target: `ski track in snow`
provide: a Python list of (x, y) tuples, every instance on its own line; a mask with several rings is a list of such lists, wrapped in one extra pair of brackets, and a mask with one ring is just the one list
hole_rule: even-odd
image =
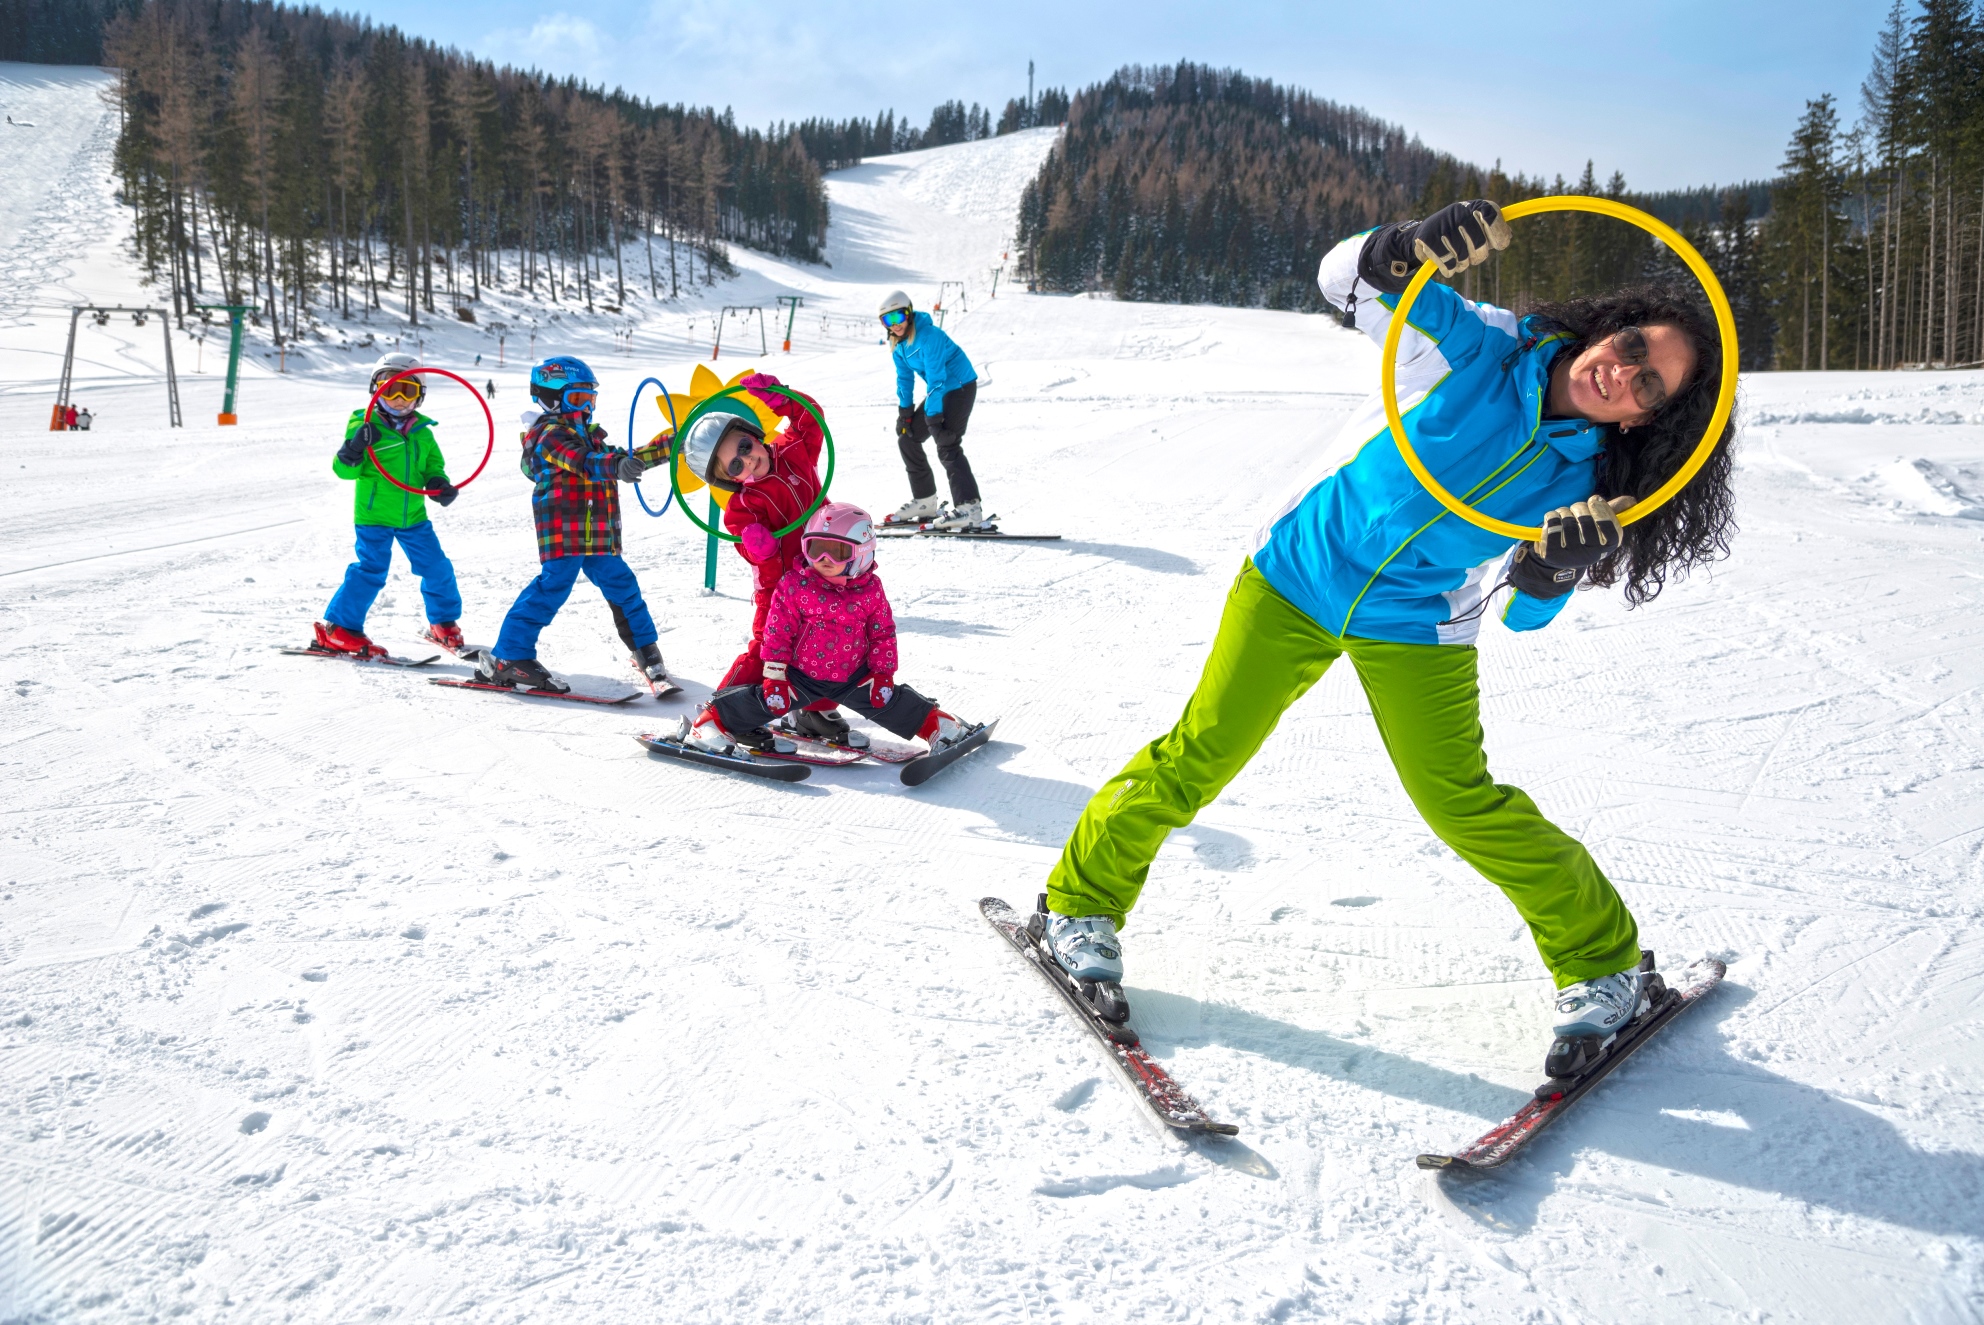
[[(22, 302), (5, 308), (0, 540), (0, 1321), (272, 1320), (1201, 1321), (1977, 1321), (1984, 1280), (1983, 580), (1984, 375), (1779, 374), (1746, 381), (1736, 557), (1635, 612), (1593, 593), (1538, 635), (1483, 632), (1484, 712), (1494, 766), (1594, 847), (1665, 963), (1719, 953), (1729, 983), (1493, 1180), (1422, 1176), (1410, 1157), (1463, 1142), (1521, 1102), (1547, 1042), (1546, 981), (1508, 904), (1427, 834), (1392, 777), (1349, 668), (1327, 674), (1223, 797), (1164, 850), (1128, 935), (1132, 997), (1154, 1052), (1240, 1139), (1189, 1146), (1156, 1134), (1083, 1036), (975, 914), (982, 894), (1028, 904), (1091, 789), (1173, 720), (1195, 678), (1253, 523), (1376, 378), (1373, 348), (1317, 316), (985, 293), (1017, 195), (1052, 131), (879, 161), (834, 176), (831, 269), (738, 252), (736, 280), (662, 308), (641, 295), (631, 356), (607, 314), (541, 316), (538, 342), (602, 364), (615, 436), (639, 374), (682, 384), (714, 307), (804, 293), (795, 353), (765, 365), (825, 402), (842, 452), (835, 491), (879, 511), (901, 499), (890, 368), (863, 324), (882, 288), (975, 280), (950, 326), (986, 375), (969, 452), (1007, 528), (1065, 532), (1060, 545), (884, 544), (908, 679), (971, 717), (1003, 717), (999, 741), (913, 794), (882, 768), (828, 771), (787, 789), (646, 759), (628, 737), (686, 712), (685, 703), (602, 711), (431, 688), (418, 676), (290, 657), (348, 560), (350, 492), (328, 460), (376, 348), (336, 321), (277, 375), (255, 341), (235, 430), (215, 429), (219, 374), (179, 341), (188, 428), (164, 429), (157, 328), (84, 328), (77, 389), (104, 420), (89, 436), (42, 432), (67, 316), (23, 310), (142, 295), (109, 196), (103, 74), (0, 67), (0, 91), (86, 179), (66, 201), (7, 182), (0, 257)], [(497, 458), (438, 523), (482, 641), (536, 566), (524, 488), (509, 451), (524, 331), (499, 372)], [(746, 576), (726, 551), (716, 598), (700, 595), (701, 536), (633, 513), (628, 547), (691, 700), (707, 693), (749, 628)], [(585, 586), (544, 639), (545, 660), (586, 688), (631, 685), (604, 607)], [(425, 328), (422, 352), (451, 365), (494, 350), (488, 310), (527, 323), (499, 292), (479, 324)], [(401, 563), (371, 617), (380, 640), (413, 650), (420, 598)], [(480, 454), (480, 416), (435, 392), (455, 466)]]

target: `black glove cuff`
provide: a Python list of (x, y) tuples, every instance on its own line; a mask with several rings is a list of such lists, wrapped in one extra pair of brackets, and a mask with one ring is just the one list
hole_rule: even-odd
[(1519, 547), (1508, 574), (1508, 580), (1515, 589), (1536, 599), (1549, 600), (1561, 597), (1573, 591), (1580, 577), (1579, 570), (1552, 567), (1534, 554), (1534, 549), (1525, 543)]
[(1404, 293), (1419, 263), (1414, 260), (1411, 245), (1416, 222), (1404, 221), (1382, 226), (1367, 237), (1358, 259), (1358, 276), (1362, 281), (1383, 293), (1396, 295)]

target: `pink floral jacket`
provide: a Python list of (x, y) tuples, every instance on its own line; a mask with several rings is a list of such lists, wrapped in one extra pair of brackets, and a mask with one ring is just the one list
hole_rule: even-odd
[(809, 567), (795, 567), (782, 577), (774, 590), (763, 635), (762, 656), (766, 662), (783, 661), (812, 679), (842, 683), (864, 673), (893, 677), (898, 659), (894, 618), (879, 576), (873, 570), (842, 585), (833, 585)]

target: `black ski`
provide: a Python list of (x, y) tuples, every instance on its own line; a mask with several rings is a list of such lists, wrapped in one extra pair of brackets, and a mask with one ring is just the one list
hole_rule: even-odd
[(1573, 1078), (1553, 1078), (1537, 1088), (1533, 1098), (1513, 1115), (1465, 1148), (1452, 1154), (1420, 1154), (1415, 1161), (1421, 1169), (1483, 1171), (1505, 1164), (1670, 1021), (1697, 1003), (1718, 985), (1725, 973), (1724, 962), (1706, 957), (1683, 970), (1672, 988), (1663, 981), (1654, 1004), (1613, 1041), (1598, 1059)]
[(900, 781), (907, 786), (918, 786), (960, 758), (989, 742), (999, 720), (975, 726), (966, 734), (948, 745), (900, 765)]
[(762, 761), (748, 754), (722, 755), (695, 749), (670, 737), (644, 733), (634, 737), (651, 755), (733, 771), (781, 782), (794, 783), (805, 780), (811, 773), (806, 762)]
[(318, 648), (313, 645), (299, 648), (284, 647), (279, 651), (290, 656), (304, 656), (343, 660), (358, 663), (370, 663), (405, 668), (424, 667), (440, 660), (441, 655), (434, 655), (421, 659), (404, 658), (391, 655), (384, 655), (362, 658), (357, 655)]
[(1029, 933), (1026, 920), (1000, 898), (986, 897), (979, 902), (981, 913), (998, 933), (1059, 992), (1070, 1009), (1103, 1046), (1128, 1083), (1166, 1126), (1179, 1133), (1227, 1136), (1238, 1134), (1237, 1125), (1215, 1122), (1142, 1046), (1138, 1035), (1129, 1022), (1115, 1023), (1103, 1019), (1082, 995), (1075, 982)]
[(626, 703), (638, 697), (638, 691), (615, 697), (595, 696), (577, 692), (521, 688), (482, 681), (435, 677), (429, 679), (433, 685), (526, 697), (568, 701), (603, 706), (614, 706)]

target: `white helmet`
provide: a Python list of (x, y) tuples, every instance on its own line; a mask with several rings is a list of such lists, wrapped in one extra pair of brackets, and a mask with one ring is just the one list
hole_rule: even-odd
[(878, 316), (897, 310), (913, 311), (913, 304), (909, 297), (904, 291), (897, 289), (886, 295), (881, 302), (878, 312)]
[(762, 426), (750, 414), (716, 410), (699, 417), (688, 430), (679, 451), (692, 473), (702, 478), (712, 486), (728, 492), (740, 491), (740, 485), (727, 476), (714, 473), (716, 452), (724, 436), (734, 429), (744, 431), (761, 443), (765, 440)]
[[(370, 388), (376, 393), (382, 382), (405, 372), (422, 366), (416, 356), (401, 352), (383, 354), (375, 363), (370, 380)], [(416, 407), (424, 397), (424, 385), (417, 377), (409, 380), (419, 389), (414, 402)]]

